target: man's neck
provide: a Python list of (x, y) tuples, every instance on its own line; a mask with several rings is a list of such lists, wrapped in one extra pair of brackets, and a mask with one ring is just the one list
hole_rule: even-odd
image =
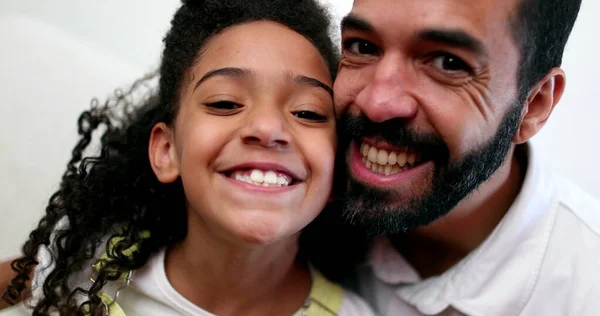
[(426, 226), (414, 230), (407, 233), (389, 238), (396, 248), (419, 274), (423, 278), (441, 274), (456, 264), (482, 243), (491, 234), (513, 203), (519, 192), (524, 179), (525, 167), (520, 162), (513, 149), (510, 154), (511, 159), (501, 167), (497, 171), (490, 179), (479, 187), (475, 192), (462, 202), (447, 215)]
[(223, 315), (237, 315), (292, 314), (301, 307), (310, 290), (310, 273), (307, 266), (296, 261), (297, 246), (297, 235), (269, 245), (244, 245), (217, 238), (193, 223), (200, 221), (196, 216), (190, 215), (188, 235), (182, 243), (173, 247), (167, 252), (165, 268), (170, 283), (184, 297), (196, 305), (214, 314)]

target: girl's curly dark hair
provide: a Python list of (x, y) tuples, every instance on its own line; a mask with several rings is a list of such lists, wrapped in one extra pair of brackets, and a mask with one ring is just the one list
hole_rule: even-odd
[[(114, 271), (124, 272), (142, 267), (151, 255), (163, 247), (180, 241), (186, 236), (187, 224), (186, 204), (181, 181), (165, 185), (158, 181), (150, 166), (147, 149), (150, 133), (154, 125), (160, 122), (172, 124), (178, 109), (178, 94), (185, 80), (190, 80), (190, 69), (201, 56), (202, 48), (210, 38), (230, 26), (252, 21), (268, 20), (280, 23), (294, 30), (312, 42), (324, 58), (333, 78), (336, 72), (338, 57), (337, 50), (329, 35), (330, 19), (326, 10), (314, 0), (185, 0), (173, 17), (170, 29), (164, 39), (164, 49), (158, 74), (158, 88), (156, 92), (150, 88), (148, 95), (140, 102), (136, 96), (154, 75), (137, 82), (128, 93), (116, 93), (115, 97), (102, 105), (94, 101), (91, 109), (82, 113), (78, 122), (79, 141), (75, 147), (58, 191), (51, 196), (45, 214), (22, 248), (23, 256), (13, 262), (12, 267), (18, 274), (3, 297), (7, 301), (15, 302), (26, 288), (26, 282), (37, 264), (36, 255), (41, 246), (51, 245), (57, 249), (53, 252), (55, 266), (42, 284), (43, 295), (34, 305), (33, 315), (46, 315), (55, 311), (62, 315), (94, 315), (104, 310), (97, 294), (107, 282), (116, 280), (120, 275)], [(90, 288), (71, 288), (70, 279), (96, 260), (99, 251), (106, 251), (106, 237), (122, 237), (109, 255), (111, 262), (102, 266)], [(100, 154), (92, 156), (86, 155), (95, 132), (100, 134)], [(140, 249), (130, 257), (119, 255), (119, 250), (127, 249), (136, 243)], [(68, 228), (56, 230), (57, 223), (64, 218), (68, 219)], [(148, 239), (139, 238), (142, 231), (151, 231)], [(83, 295), (85, 302), (78, 304), (77, 295)], [(57, 238), (50, 241), (51, 234)]]

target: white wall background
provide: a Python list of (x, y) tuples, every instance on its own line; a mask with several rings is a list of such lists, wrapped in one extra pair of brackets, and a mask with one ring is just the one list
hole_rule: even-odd
[[(40, 218), (50, 194), (56, 189), (76, 138), (76, 118), (82, 109), (87, 108), (92, 97), (103, 99), (118, 87), (123, 87), (155, 68), (159, 59), (163, 36), (168, 27), (171, 16), (179, 4), (179, 0), (114, 0), (92, 1), (68, 0), (1, 0), (0, 5), (0, 245), (0, 259), (16, 255), (21, 244)], [(568, 77), (567, 92), (549, 123), (534, 142), (543, 154), (547, 163), (600, 199), (600, 173), (595, 167), (600, 154), (595, 137), (600, 134), (600, 105), (597, 101), (597, 80), (600, 76), (600, 64), (595, 60), (600, 54), (600, 41), (595, 30), (599, 27), (600, 1), (584, 0), (581, 14), (567, 49), (564, 64)], [(351, 9), (352, 0), (323, 0), (330, 4), (337, 20)]]

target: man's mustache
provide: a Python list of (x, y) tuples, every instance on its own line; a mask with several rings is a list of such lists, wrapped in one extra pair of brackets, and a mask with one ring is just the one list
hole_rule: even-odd
[(385, 142), (393, 146), (404, 147), (409, 147), (422, 153), (429, 160), (434, 160), (440, 162), (446, 162), (449, 158), (449, 151), (447, 146), (440, 136), (431, 133), (427, 134), (409, 129), (404, 119), (392, 119), (379, 123), (372, 122), (365, 115), (352, 115), (346, 112), (339, 121), (339, 125), (342, 144), (349, 142), (354, 139), (369, 138), (376, 142)]

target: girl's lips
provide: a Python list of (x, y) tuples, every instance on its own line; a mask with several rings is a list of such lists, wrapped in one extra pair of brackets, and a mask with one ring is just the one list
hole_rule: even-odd
[(264, 171), (262, 172), (272, 171), (283, 174), (290, 178), (295, 182), (301, 182), (305, 180), (285, 166), (284, 165), (272, 162), (245, 162), (247, 163), (238, 164), (234, 166), (225, 169), (218, 172), (225, 174), (230, 174), (236, 171), (245, 170), (250, 170), (254, 169)]
[(247, 191), (251, 193), (270, 194), (277, 194), (286, 193), (292, 191), (298, 187), (299, 183), (295, 183), (285, 186), (265, 186), (253, 184), (238, 180), (233, 179), (229, 177), (224, 174), (220, 173), (220, 174), (226, 182), (233, 186), (233, 190), (238, 190)]

